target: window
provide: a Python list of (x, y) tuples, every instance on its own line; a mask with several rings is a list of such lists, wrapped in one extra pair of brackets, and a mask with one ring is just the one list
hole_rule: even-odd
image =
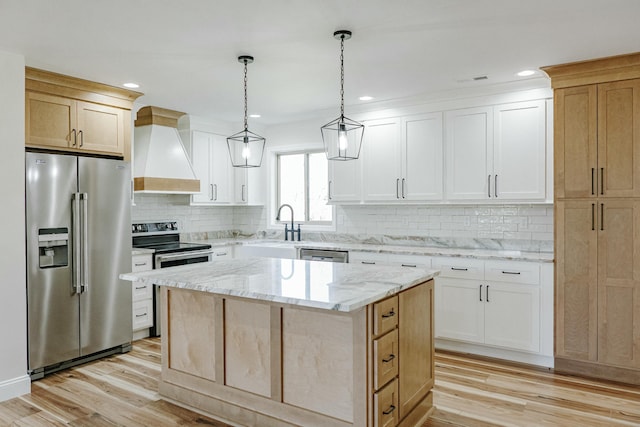
[[(277, 207), (283, 204), (291, 205), (295, 214), (294, 221), (307, 223), (324, 224), (331, 223), (333, 211), (331, 206), (327, 205), (328, 163), (326, 156), (323, 151), (311, 152), (281, 153), (277, 155)], [(284, 222), (291, 219), (287, 209), (283, 209), (281, 219)]]

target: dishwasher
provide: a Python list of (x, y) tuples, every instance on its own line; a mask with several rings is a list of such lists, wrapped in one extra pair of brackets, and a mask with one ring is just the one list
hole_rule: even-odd
[(299, 259), (304, 260), (320, 261), (329, 262), (348, 263), (348, 251), (329, 250), (301, 248), (299, 252)]

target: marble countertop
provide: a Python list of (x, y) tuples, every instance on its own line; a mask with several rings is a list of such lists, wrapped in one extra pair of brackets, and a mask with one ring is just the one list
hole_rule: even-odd
[(153, 254), (155, 251), (153, 249), (139, 248), (132, 248), (132, 255), (140, 255)]
[(350, 312), (433, 278), (438, 275), (439, 271), (413, 268), (378, 266), (269, 258), (247, 258), (243, 259), (227, 259), (136, 273), (120, 274), (121, 279), (125, 280), (232, 296), (345, 312)]
[(290, 241), (259, 239), (213, 239), (209, 240), (198, 240), (198, 242), (208, 243), (213, 246), (240, 245), (255, 245), (273, 247), (288, 247), (351, 251), (407, 255), (439, 256), (444, 257), (458, 257), (482, 259), (488, 259), (541, 262), (554, 262), (554, 254), (550, 252), (529, 252), (513, 250), (468, 249), (396, 245), (384, 245), (334, 242)]

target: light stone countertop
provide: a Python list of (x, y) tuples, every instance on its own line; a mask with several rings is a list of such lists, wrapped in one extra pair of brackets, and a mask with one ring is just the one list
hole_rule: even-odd
[(139, 255), (153, 254), (155, 252), (153, 249), (139, 248), (132, 248), (132, 256)]
[(255, 245), (269, 247), (288, 247), (318, 249), (352, 251), (389, 254), (433, 256), (442, 257), (456, 257), (492, 260), (527, 261), (536, 262), (554, 262), (554, 256), (553, 252), (527, 252), (515, 250), (469, 249), (396, 245), (384, 245), (336, 242), (290, 241), (263, 239), (211, 239), (209, 240), (198, 240), (198, 242), (207, 243), (213, 246), (242, 245)]
[(269, 258), (246, 258), (244, 259), (226, 259), (136, 273), (121, 274), (120, 278), (125, 280), (212, 293), (328, 310), (350, 312), (433, 278), (438, 275), (438, 271), (424, 269), (337, 263)]

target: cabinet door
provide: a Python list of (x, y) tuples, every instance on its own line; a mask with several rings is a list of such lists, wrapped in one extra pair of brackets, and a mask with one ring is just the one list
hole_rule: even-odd
[(362, 158), (348, 161), (328, 161), (329, 167), (328, 199), (329, 203), (344, 202), (360, 202), (362, 198), (361, 169)]
[(232, 202), (238, 204), (247, 204), (248, 202), (249, 191), (248, 186), (248, 172), (247, 168), (233, 168), (233, 183)]
[(556, 198), (595, 197), (596, 187), (597, 149), (597, 93), (595, 85), (585, 86), (554, 90), (554, 164), (555, 172), (554, 181), (555, 185), (554, 190)]
[(437, 200), (442, 199), (443, 191), (443, 178), (442, 174), (443, 160), (442, 146), (443, 142), (442, 113), (435, 113), (425, 115), (415, 116), (403, 119), (402, 124), (402, 171), (401, 194), (404, 200)]
[(234, 174), (232, 172), (233, 167), (231, 163), (226, 139), (223, 135), (211, 134), (209, 136), (211, 144), (211, 164), (210, 168), (211, 182), (213, 185), (213, 202), (218, 203), (229, 203), (233, 200), (232, 193), (233, 184), (232, 182)]
[(640, 200), (614, 200), (600, 199), (599, 209), (600, 217), (598, 233), (598, 361), (602, 363), (635, 368), (640, 368)]
[(367, 122), (362, 151), (363, 159), (363, 183), (364, 189), (363, 200), (368, 201), (397, 201), (401, 199), (401, 147), (400, 140), (401, 134), (400, 119), (386, 119)]
[(546, 191), (546, 124), (545, 103), (543, 99), (539, 101), (523, 102), (501, 105), (494, 107), (493, 185), (492, 194), (495, 198), (510, 200), (518, 199), (535, 200), (544, 200)]
[(124, 141), (125, 137), (124, 132), (124, 110), (117, 108), (103, 105), (80, 101), (76, 101), (77, 107), (78, 148), (89, 151), (113, 154), (122, 156), (124, 152)]
[(606, 197), (640, 197), (640, 113), (640, 80), (629, 80), (598, 85), (598, 195)]
[(436, 337), (453, 339), (477, 343), (484, 343), (484, 286), (477, 281), (443, 278), (437, 277), (436, 282), (436, 298), (435, 311)]
[(409, 289), (399, 294), (399, 317), (398, 321), (399, 329), (398, 337), (399, 343), (399, 411), (400, 419), (404, 418), (429, 392), (434, 384), (434, 355), (433, 334), (434, 282), (432, 280)]
[(474, 199), (479, 200), (493, 197), (492, 178), (493, 167), (492, 163), (493, 127), (493, 107), (482, 107), (470, 109), (451, 111), (446, 113), (445, 140), (446, 198), (451, 199)]
[(210, 168), (211, 146), (208, 134), (200, 131), (193, 131), (191, 145), (191, 155), (192, 165), (196, 176), (200, 183), (200, 192), (192, 195), (192, 203), (211, 203), (213, 200), (213, 188), (210, 175)]
[(555, 252), (556, 256), (555, 335), (555, 348), (556, 356), (588, 361), (597, 361), (597, 273), (598, 257), (596, 223), (596, 200), (580, 200), (578, 201), (557, 201), (555, 205)]
[(74, 147), (77, 142), (76, 115), (74, 101), (66, 98), (38, 93), (26, 92), (25, 106), (26, 111), (25, 118), (26, 130), (25, 141), (26, 145), (33, 146), (63, 148)]
[(493, 345), (515, 349), (536, 352), (540, 352), (540, 290), (538, 286), (509, 283), (488, 282), (485, 287), (485, 302), (484, 306), (485, 314), (485, 344)]

